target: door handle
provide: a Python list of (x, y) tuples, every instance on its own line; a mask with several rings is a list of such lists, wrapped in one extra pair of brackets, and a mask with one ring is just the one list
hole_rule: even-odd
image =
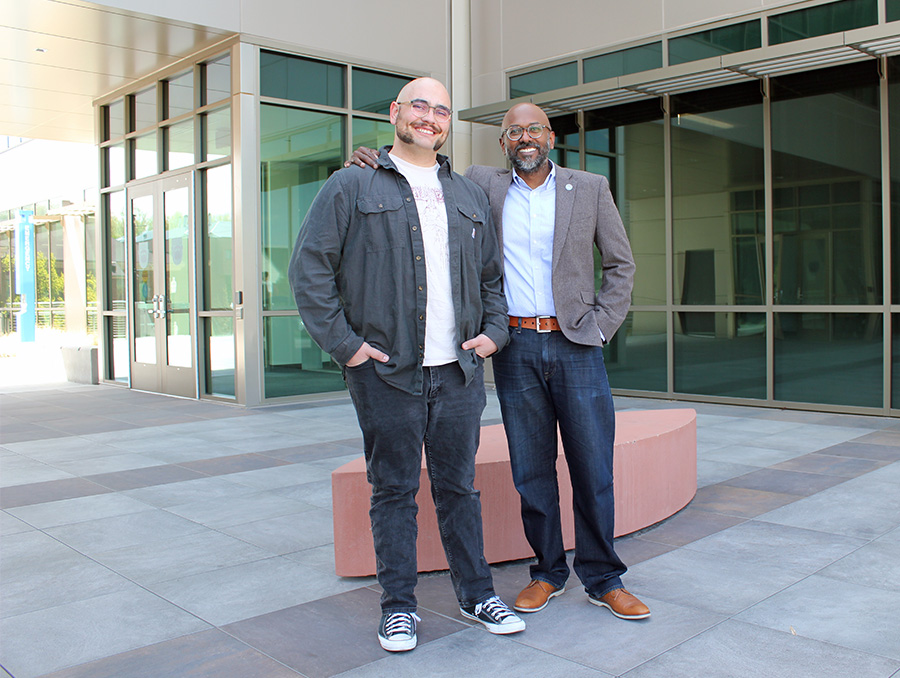
[(159, 315), (156, 317), (163, 318), (167, 316), (166, 300), (165, 295), (160, 294), (158, 297), (158, 311)]

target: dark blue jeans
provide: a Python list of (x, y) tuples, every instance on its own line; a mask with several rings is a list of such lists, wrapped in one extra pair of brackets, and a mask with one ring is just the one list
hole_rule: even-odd
[(414, 589), (417, 582), (416, 540), (417, 536), (417, 502), (423, 444), (440, 533), (456, 595), (461, 605), (474, 605), (494, 596), (491, 571), (484, 557), (480, 495), (474, 488), (475, 458), (480, 436), (480, 418), (486, 403), (482, 363), (468, 387), (458, 363), (424, 368), (424, 389), (421, 395), (410, 394), (386, 384), (377, 376), (372, 360), (345, 370), (345, 376), (363, 434), (368, 479), (373, 488), (370, 513), (376, 556), (376, 575), (383, 592), (381, 602), (383, 612), (415, 612), (417, 605)]
[(627, 569), (615, 552), (613, 544), (614, 526), (613, 462), (615, 415), (601, 348), (572, 343), (559, 331), (543, 333), (521, 328), (510, 328), (510, 344), (493, 357), (494, 375), (509, 447), (513, 479), (521, 498), (521, 510), (525, 533), (537, 559), (531, 570), (531, 577), (561, 588), (566, 583), (569, 572), (563, 545), (556, 464), (558, 453), (557, 427), (561, 435), (573, 489), (575, 540), (574, 569), (587, 592), (599, 596), (622, 586), (620, 578)]

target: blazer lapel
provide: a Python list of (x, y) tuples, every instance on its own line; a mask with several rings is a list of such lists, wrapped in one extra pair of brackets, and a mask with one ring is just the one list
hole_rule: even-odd
[(567, 235), (570, 224), (574, 206), (577, 188), (577, 182), (574, 175), (567, 169), (557, 166), (556, 177), (556, 196), (554, 238), (552, 258), (552, 267), (555, 272), (558, 267), (559, 260)]
[(512, 178), (512, 173), (508, 170), (498, 170), (491, 178), (488, 197), (490, 203), (493, 221), (498, 232), (500, 248), (502, 253), (503, 240), (502, 219), (504, 203), (507, 195)]

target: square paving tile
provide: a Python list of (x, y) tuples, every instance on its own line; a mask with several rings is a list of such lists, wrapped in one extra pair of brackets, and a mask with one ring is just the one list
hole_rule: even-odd
[[(229, 625), (224, 630), (276, 660), (311, 678), (326, 678), (356, 667), (362, 666), (383, 658), (387, 653), (380, 647), (375, 633), (381, 617), (380, 596), (373, 591), (363, 588), (296, 606)], [(418, 645), (417, 653), (431, 642), (446, 635), (463, 631), (467, 626), (421, 609), (419, 613), (422, 620), (417, 629)]]
[(149, 542), (180, 537), (206, 531), (203, 526), (159, 509), (149, 508), (145, 511), (80, 522), (46, 529), (46, 533), (77, 550), (88, 555), (118, 548), (123, 548)]
[(627, 674), (627, 678), (741, 678), (755, 676), (772, 678), (888, 678), (899, 665), (891, 660), (793, 635), (783, 629), (774, 630), (734, 621), (727, 621), (649, 661)]
[(210, 476), (230, 474), (259, 469), (288, 465), (289, 462), (258, 454), (250, 453), (248, 454), (231, 455), (222, 457), (183, 462), (181, 466)]
[(778, 630), (794, 629), (798, 635), (900, 661), (900, 633), (898, 633), (896, 609), (900, 608), (900, 592), (868, 587), (845, 581), (837, 587), (831, 578), (814, 575), (778, 593), (738, 615), (739, 620)]
[(297, 678), (299, 674), (226, 634), (216, 629), (193, 634), (123, 653), (44, 676), (43, 678), (148, 678), (148, 671), (152, 671), (152, 678)]
[(891, 537), (871, 542), (817, 573), (826, 577), (867, 586), (900, 592), (900, 577), (898, 577), (898, 564), (900, 564), (900, 540)]
[(884, 466), (888, 462), (843, 456), (835, 456), (819, 453), (812, 453), (774, 465), (773, 469), (810, 473), (830, 475), (846, 478), (853, 478)]
[(853, 441), (826, 448), (818, 452), (822, 454), (840, 457), (852, 457), (877, 461), (883, 461), (892, 462), (900, 460), (900, 443), (893, 445), (886, 444), (864, 443)]
[(50, 502), (8, 509), (9, 513), (25, 521), (29, 524), (40, 529), (145, 511), (149, 508), (145, 503), (114, 493), (102, 494)]
[(782, 470), (775, 468), (768, 468), (759, 470), (722, 482), (723, 485), (802, 496), (808, 496), (843, 482), (844, 478), (811, 473)]
[(14, 486), (5, 488), (0, 493), (0, 508), (7, 509), (79, 497), (96, 495), (110, 492), (110, 489), (85, 479), (79, 478), (69, 478)]
[(657, 525), (641, 531), (640, 538), (644, 540), (662, 543), (675, 547), (679, 547), (738, 524), (744, 522), (745, 518), (710, 512), (705, 510), (700, 510), (689, 507), (684, 509)]
[(177, 465), (159, 465), (145, 468), (93, 475), (86, 477), (90, 480), (111, 489), (119, 491), (176, 482), (205, 477), (203, 474)]
[(799, 496), (782, 493), (736, 487), (722, 483), (699, 489), (689, 505), (691, 509), (720, 513), (738, 517), (751, 518), (797, 500)]
[(16, 678), (35, 678), (44, 674), (209, 628), (205, 623), (181, 609), (136, 586), (126, 590), (4, 619), (0, 623), (3, 644), (0, 648), (0, 662)]

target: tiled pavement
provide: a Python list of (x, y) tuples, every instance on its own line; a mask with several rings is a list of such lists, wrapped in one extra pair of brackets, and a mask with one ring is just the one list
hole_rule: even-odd
[[(649, 604), (654, 615), (644, 622), (625, 622), (588, 603), (577, 579), (542, 612), (526, 617), (525, 633), (496, 638), (460, 618), (446, 572), (421, 577), (417, 592), (420, 603), (419, 647), (413, 652), (389, 656), (376, 643), (379, 591), (373, 579), (334, 576), (329, 472), (360, 453), (359, 431), (348, 400), (245, 410), (221, 404), (181, 400), (100, 385), (48, 384), (0, 388), (0, 509), (0, 664), (13, 678), (324, 677), (410, 676), (668, 677), (900, 678), (900, 421), (889, 419), (698, 404), (699, 490), (691, 505), (664, 523), (618, 541), (618, 552), (630, 566), (625, 584)], [(496, 590), (509, 602), (527, 581), (527, 561), (494, 567)], [(681, 403), (619, 398), (619, 410), (691, 406)], [(484, 422), (499, 422), (496, 399), (491, 395)]]

